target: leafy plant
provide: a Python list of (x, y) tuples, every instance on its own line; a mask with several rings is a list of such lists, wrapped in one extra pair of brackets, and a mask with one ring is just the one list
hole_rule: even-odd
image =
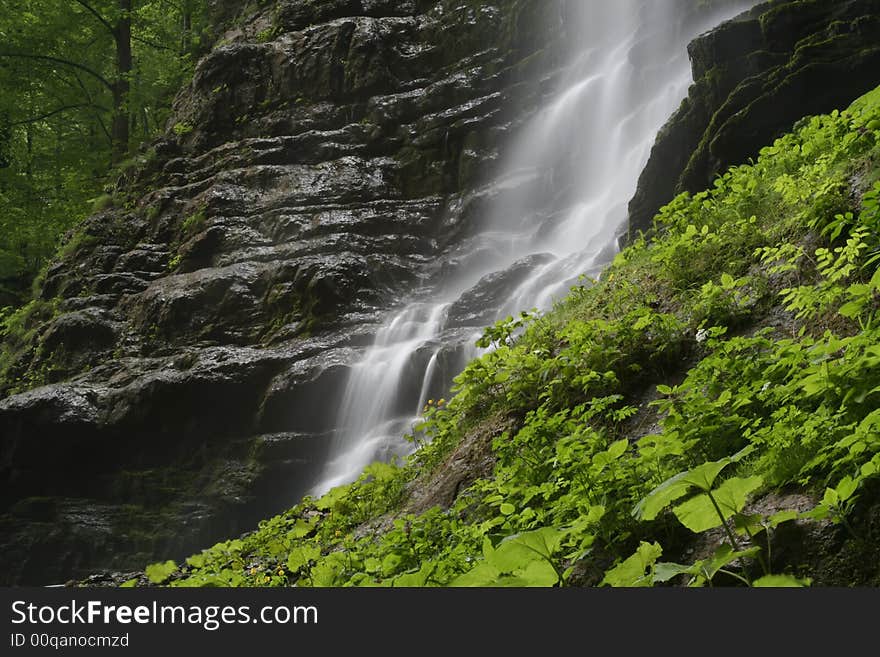
[(670, 478), (655, 488), (636, 505), (632, 513), (638, 520), (652, 520), (665, 508), (696, 489), (698, 494), (675, 506), (673, 512), (682, 524), (697, 533), (720, 526), (724, 528), (732, 547), (737, 548), (737, 542), (726, 521), (742, 510), (749, 495), (763, 484), (760, 476), (744, 478), (735, 477), (726, 480), (716, 487), (715, 483), (722, 471), (730, 465), (739, 461), (755, 450), (750, 445), (735, 455), (701, 465)]
[(146, 567), (145, 572), (148, 579), (154, 584), (162, 584), (177, 570), (177, 564), (172, 560), (153, 564)]

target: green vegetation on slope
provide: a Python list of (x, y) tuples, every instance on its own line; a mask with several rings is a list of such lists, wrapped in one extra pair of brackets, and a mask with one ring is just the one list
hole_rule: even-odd
[[(511, 318), (488, 329), (480, 345), (493, 348), (458, 377), (451, 402), (431, 404), (413, 439), (423, 443), (404, 466), (373, 464), (359, 480), (263, 522), (258, 530), (191, 556), (184, 565), (154, 564), (145, 573), (150, 582), (178, 585), (420, 586), (427, 585), (727, 585), (880, 584), (876, 513), (880, 464), (880, 182), (880, 88), (841, 113), (805, 119), (790, 133), (762, 151), (758, 162), (730, 170), (708, 192), (678, 197), (658, 214), (652, 237), (642, 237), (619, 255), (600, 280), (576, 289), (548, 314)], [(413, 500), (426, 493), (450, 461), (471, 460), (473, 479), (449, 502), (421, 511)], [(790, 528), (800, 528), (802, 554), (782, 539)]]

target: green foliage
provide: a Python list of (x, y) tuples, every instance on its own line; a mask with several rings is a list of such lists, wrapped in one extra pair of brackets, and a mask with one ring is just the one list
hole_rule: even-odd
[[(127, 152), (163, 131), (174, 95), (193, 69), (195, 58), (206, 45), (199, 42), (207, 20), (205, 3), (170, 3), (153, 0), (137, 1), (127, 16), (116, 0), (91, 0), (87, 3), (34, 0), (0, 0), (0, 305), (18, 305), (27, 301), (31, 283), (57, 249), (61, 236), (90, 213), (111, 208), (118, 176), (127, 176), (146, 162), (144, 156), (124, 157)], [(126, 18), (131, 20), (131, 69), (119, 70), (114, 30)], [(127, 127), (127, 143), (116, 144), (116, 166), (111, 166), (114, 124)], [(129, 90), (120, 101), (114, 93), (123, 83)], [(115, 115), (124, 115), (124, 120), (114, 122)]]
[(91, 213), (97, 213), (112, 208), (115, 202), (112, 194), (103, 194), (93, 199), (88, 199), (91, 203)]
[(256, 38), (258, 42), (263, 43), (269, 42), (273, 40), (280, 32), (280, 28), (276, 26), (271, 26), (264, 29), (257, 33)]
[(148, 579), (154, 584), (162, 584), (174, 573), (177, 568), (177, 565), (172, 559), (161, 563), (155, 563), (146, 567), (145, 572)]
[(194, 127), (190, 124), (186, 122), (176, 122), (172, 129), (175, 135), (182, 136), (186, 135), (193, 131)]
[(58, 300), (46, 301), (36, 299), (16, 309), (9, 307), (0, 309), (0, 392), (16, 393), (46, 383), (51, 376), (53, 367), (52, 359), (47, 359), (38, 370), (32, 369), (30, 363), (31, 357), (39, 351), (38, 343), (39, 329), (46, 323), (52, 320), (58, 313)]
[(203, 230), (206, 224), (207, 219), (205, 209), (203, 208), (185, 218), (181, 225), (181, 231), (185, 234), (192, 234), (197, 233)]
[(757, 588), (802, 588), (810, 585), (810, 578), (801, 579), (788, 575), (768, 575), (755, 580), (751, 585)]
[[(652, 520), (667, 506), (675, 502), (695, 488), (702, 493), (690, 501), (698, 500), (696, 504), (689, 504), (682, 514), (689, 518), (695, 514), (701, 514), (706, 506), (703, 502), (704, 498), (712, 500), (714, 491), (716, 498), (721, 489), (714, 490), (715, 481), (724, 469), (752, 452), (753, 448), (749, 446), (733, 456), (713, 462), (704, 463), (697, 467), (673, 476), (654, 489), (637, 504), (632, 513), (638, 520)], [(720, 525), (731, 515), (739, 511), (744, 501), (744, 495), (758, 487), (760, 483), (732, 480), (722, 485), (722, 487), (732, 482), (737, 483), (726, 491), (725, 497), (732, 500), (733, 504), (723, 510), (725, 517), (714, 519), (720, 521), (713, 524), (711, 520), (708, 526), (692, 530), (698, 532)], [(684, 506), (680, 504), (676, 509), (676, 516), (679, 512)], [(703, 525), (704, 518), (700, 518), (698, 524)]]
[(693, 564), (688, 566), (672, 563), (659, 563), (655, 564), (653, 583), (666, 583), (675, 577), (686, 576), (688, 587), (700, 587), (706, 585), (712, 585), (714, 579), (719, 573), (723, 573), (750, 585), (748, 581), (731, 571), (728, 567), (743, 559), (756, 555), (760, 549), (756, 547), (745, 550), (737, 551), (728, 544), (721, 544), (711, 557), (697, 561)]
[[(772, 573), (774, 536), (785, 522), (839, 524), (851, 541), (864, 541), (866, 530), (856, 519), (869, 484), (880, 472), (880, 354), (878, 246), (878, 135), (867, 127), (880, 116), (880, 104), (858, 102), (851, 111), (801, 120), (797, 129), (761, 151), (758, 161), (728, 170), (706, 193), (681, 195), (660, 211), (653, 231), (620, 253), (598, 281), (584, 282), (548, 312), (507, 317), (486, 330), (477, 345), (487, 350), (457, 377), (451, 401), (430, 404), (410, 436), (417, 449), (404, 465), (372, 465), (359, 479), (316, 500), (309, 498), (239, 540), (218, 544), (179, 567), (172, 585), (421, 586), (565, 586), (584, 583), (617, 586), (688, 585), (805, 586), (813, 576), (798, 562)], [(407, 493), (430, 486), (432, 476), (460, 451), (479, 449), (487, 470), (459, 491), (448, 505), (413, 513)], [(770, 491), (788, 486), (815, 500), (813, 509), (767, 508), (757, 503)], [(684, 560), (687, 545), (709, 547), (690, 563), (659, 560), (665, 556)], [(864, 190), (850, 187), (857, 178), (869, 181)]]
[(564, 537), (564, 533), (552, 527), (547, 527), (536, 530), (507, 537), (495, 548), (488, 539), (483, 542), (483, 561), (466, 573), (452, 580), (449, 586), (553, 586), (559, 582), (560, 576), (554, 565), (554, 557)]
[(635, 553), (607, 572), (606, 572), (601, 584), (616, 587), (643, 587), (652, 585), (655, 578), (655, 567), (656, 561), (662, 554), (662, 547), (657, 543), (642, 542)]

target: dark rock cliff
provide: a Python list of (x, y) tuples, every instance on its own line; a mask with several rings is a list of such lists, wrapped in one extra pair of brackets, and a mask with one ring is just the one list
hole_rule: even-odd
[(660, 133), (629, 209), (631, 230), (648, 229), (657, 210), (681, 191), (697, 192), (710, 186), (714, 177), (730, 166), (745, 163), (803, 116), (828, 112), (846, 107), (853, 99), (877, 86), (880, 76), (880, 0), (774, 0), (763, 4), (693, 41), (689, 48), (695, 82), (686, 100)]
[[(139, 153), (138, 165), (120, 177), (112, 207), (95, 215), (71, 235), (45, 276), (39, 297), (22, 317), (20, 330), (4, 344), (7, 365), (0, 386), (0, 537), (0, 583), (40, 584), (184, 554), (252, 527), (258, 519), (288, 507), (308, 490), (323, 459), (348, 368), (388, 307), (432, 274), (434, 258), (460, 237), (491, 200), (489, 181), (505, 141), (534, 111), (559, 75), (566, 51), (579, 41), (565, 15), (581, 0), (288, 0), (261, 7), (217, 0), (218, 43), (178, 97), (167, 135)], [(730, 90), (745, 77), (736, 23), (698, 42), (692, 50), (701, 80), (711, 68), (728, 68)], [(653, 167), (670, 142), (679, 173), (701, 140), (665, 137), (658, 142)], [(672, 11), (698, 12), (712, 3), (676, 0)], [(669, 194), (676, 181), (658, 178), (652, 188), (657, 198)], [(729, 142), (753, 122), (730, 124)], [(824, 35), (829, 15), (813, 22)], [(731, 93), (718, 86), (716, 105)], [(711, 103), (700, 110), (707, 125)]]

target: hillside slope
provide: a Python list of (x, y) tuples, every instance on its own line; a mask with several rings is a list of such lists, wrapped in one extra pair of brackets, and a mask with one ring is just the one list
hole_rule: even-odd
[(728, 170), (707, 192), (681, 195), (660, 211), (653, 230), (621, 253), (600, 279), (580, 287), (546, 315), (512, 318), (487, 329), (481, 345), (493, 348), (458, 377), (453, 399), (432, 401), (412, 438), (422, 445), (404, 466), (375, 464), (358, 480), (261, 523), (259, 530), (191, 556), (185, 564), (154, 564), (128, 584), (337, 586), (522, 585), (880, 585), (880, 315), (880, 87), (843, 112), (803, 119), (794, 131), (762, 149), (758, 161)]

